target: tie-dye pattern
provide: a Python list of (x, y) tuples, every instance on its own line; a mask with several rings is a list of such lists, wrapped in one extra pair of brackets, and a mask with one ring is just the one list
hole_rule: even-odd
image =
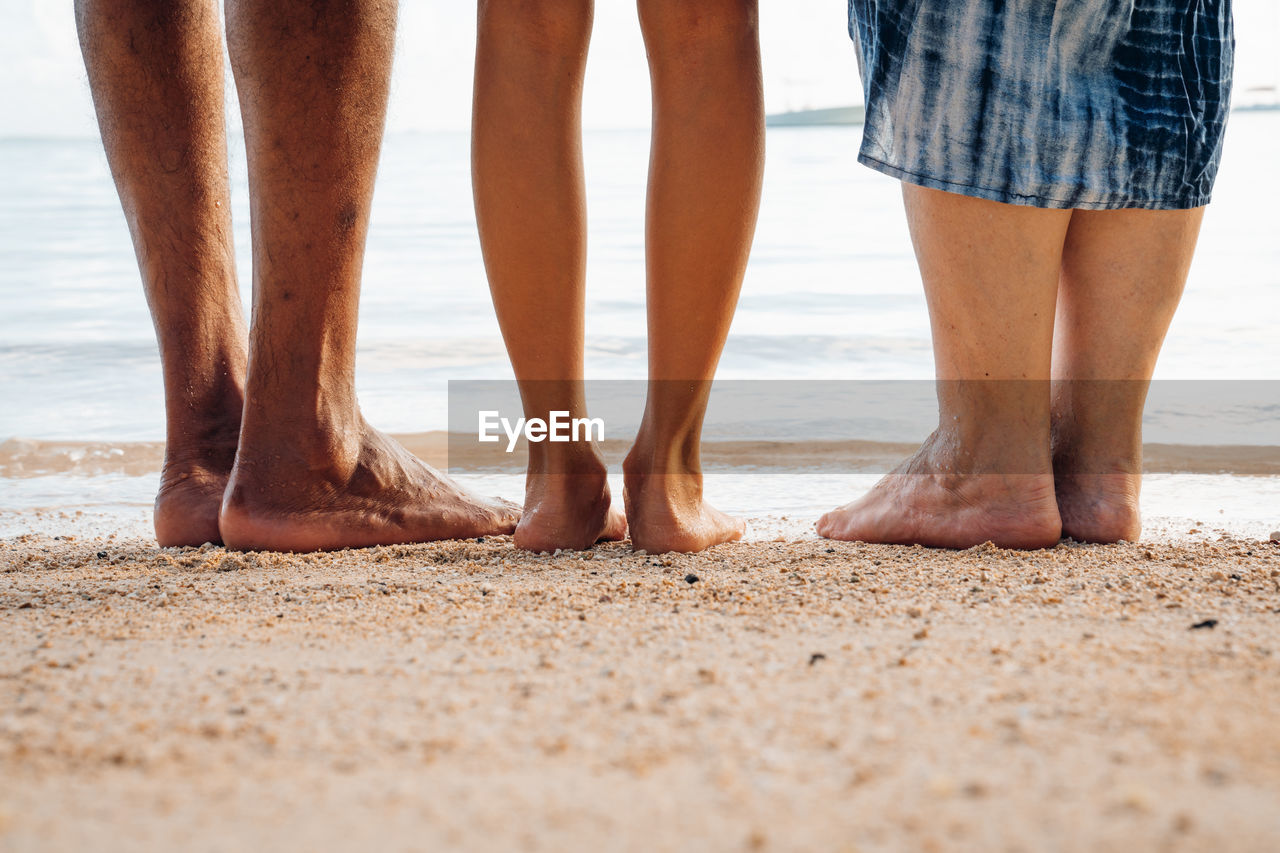
[(866, 117), (859, 161), (909, 183), (1003, 202), (1061, 209), (1183, 209), (1207, 204), (1218, 167), (1229, 103), (1234, 44), (1230, 0), (849, 0), (849, 19), (865, 91)]

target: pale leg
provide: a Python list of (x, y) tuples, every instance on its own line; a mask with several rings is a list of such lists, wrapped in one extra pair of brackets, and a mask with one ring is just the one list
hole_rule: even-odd
[(1060, 522), (1054, 496), (1050, 443), (1050, 373), (1055, 305), (1063, 245), (1072, 212), (1013, 206), (904, 184), (907, 215), (929, 307), (938, 381), (940, 425), (917, 453), (859, 500), (826, 514), (818, 523), (819, 534), (839, 539), (963, 548), (991, 541), (1005, 547), (1033, 548), (1053, 546), (1060, 538)]
[(1135, 541), (1141, 532), (1139, 505), (1142, 463), (1141, 415), (1159, 351), (1183, 291), (1203, 215), (1203, 208), (1182, 211), (1075, 211), (1067, 234), (1058, 302), (1054, 352), (1053, 453), (1056, 491), (1064, 535), (1086, 542)]

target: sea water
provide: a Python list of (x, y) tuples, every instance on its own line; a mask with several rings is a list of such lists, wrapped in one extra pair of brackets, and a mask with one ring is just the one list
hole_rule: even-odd
[[(126, 227), (98, 140), (0, 139), (0, 439), (122, 444), (163, 439), (163, 403), (159, 361)], [(718, 376), (726, 380), (927, 380), (933, 375), (928, 320), (896, 182), (855, 164), (859, 127), (770, 129), (763, 206), (742, 298)], [(423, 432), (447, 427), (449, 381), (511, 378), (489, 298), (471, 202), (468, 138), (460, 133), (390, 135), (384, 145), (367, 251), (357, 362), (357, 390), (368, 420), (391, 432)], [(1280, 380), (1280, 217), (1273, 206), (1280, 195), (1280, 112), (1238, 112), (1231, 118), (1221, 173), (1182, 304), (1165, 344), (1157, 380)], [(643, 226), (648, 133), (638, 130), (587, 133), (588, 232), (587, 377), (642, 380), (645, 372)], [(55, 473), (33, 478), (0, 477), (0, 533), (20, 528), (25, 509), (123, 507), (136, 514), (150, 501), (155, 475)], [(1248, 523), (1250, 531), (1280, 525), (1280, 501), (1273, 478), (1228, 476), (1215, 479), (1169, 473), (1148, 482), (1147, 510), (1179, 518), (1213, 515)], [(759, 517), (806, 516), (855, 495), (867, 476), (775, 471), (767, 480), (742, 472), (717, 472), (711, 491), (728, 508)], [(1215, 406), (1208, 394), (1204, 411), (1222, 441), (1280, 445), (1270, 425), (1280, 411)], [(247, 185), (242, 144), (233, 139), (230, 154), (239, 279), (247, 307), (251, 274)], [(479, 484), (518, 499), (519, 479), (476, 474)], [(1158, 417), (1148, 424), (1148, 439), (1169, 425)]]

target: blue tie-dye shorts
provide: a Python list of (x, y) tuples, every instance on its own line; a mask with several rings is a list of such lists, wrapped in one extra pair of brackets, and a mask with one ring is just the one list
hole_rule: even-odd
[(1229, 104), (1234, 45), (1230, 0), (849, 0), (849, 17), (865, 91), (866, 116), (859, 162), (909, 183), (1007, 203), (1062, 209), (1185, 209), (1207, 204), (1217, 170)]

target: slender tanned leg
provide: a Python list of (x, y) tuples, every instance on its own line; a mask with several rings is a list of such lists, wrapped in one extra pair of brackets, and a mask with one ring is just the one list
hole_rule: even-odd
[(224, 123), (223, 56), (217, 6), (210, 0), (173, 0), (164, 4), (138, 0), (77, 0), (75, 8), (80, 40), (104, 144), (132, 238), (158, 340), (163, 367), (166, 414), (166, 454), (154, 516), (157, 539), (162, 547), (219, 542), (218, 510), (235, 455), (241, 420), (246, 360), (246, 335), (235, 270)]
[(354, 389), (355, 336), (363, 254), (386, 109), (396, 15), (394, 0), (352, 0), (343, 4), (277, 0), (231, 0), (227, 4), (228, 41), (244, 119), (252, 205), (254, 265), (254, 308), (245, 409), (239, 449), (221, 513), (221, 527), (226, 544), (241, 548), (303, 551), (511, 533), (518, 517), (513, 507), (471, 497), (363, 421)]
[(737, 303), (757, 220), (764, 164), (764, 120), (756, 0), (638, 0), (640, 19), (648, 52), (653, 94), (653, 127), (646, 228), (648, 326), (649, 336), (649, 391), (640, 432), (624, 464), (627, 514), (634, 546), (652, 552), (693, 552), (741, 537), (745, 524), (716, 510), (704, 501), (699, 441), (711, 385)]
[(1074, 212), (1066, 240), (1059, 293), (1054, 355), (1053, 444), (1055, 484), (1064, 534), (1083, 542), (1135, 541), (1142, 531), (1139, 504), (1142, 464), (1142, 414), (1149, 384), (1162, 344), (1183, 291), (1205, 209), (1169, 211), (1129, 210)]
[[(581, 143), (582, 88), (593, 13), (593, 0), (536, 0), (517, 4), (482, 0), (479, 5), (473, 120), (473, 185), (482, 248), (496, 312), (519, 385), (526, 417), (547, 419), (551, 411), (568, 411), (573, 418), (586, 417), (583, 356), (586, 259), (586, 206)], [(626, 533), (626, 518), (612, 506), (605, 465), (590, 442), (530, 443), (524, 513), (515, 534), (515, 545), (535, 551), (587, 548), (600, 539), (621, 539)]]

